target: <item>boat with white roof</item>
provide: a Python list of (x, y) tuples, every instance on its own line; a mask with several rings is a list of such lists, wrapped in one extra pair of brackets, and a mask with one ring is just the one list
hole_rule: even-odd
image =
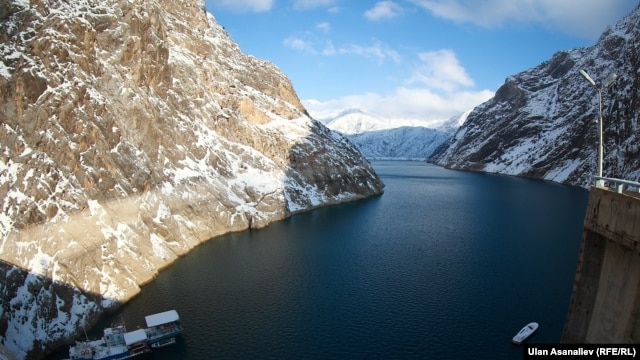
[(148, 340), (148, 344), (153, 348), (169, 345), (175, 343), (175, 337), (182, 333), (183, 329), (180, 323), (180, 318), (176, 310), (170, 310), (168, 311), (146, 316), (145, 319), (147, 326), (145, 330)]
[(69, 348), (69, 354), (70, 360), (105, 360), (138, 359), (151, 354), (151, 348), (157, 348), (177, 343), (175, 337), (181, 334), (183, 330), (177, 310), (170, 310), (144, 317), (148, 328), (127, 332), (123, 325), (104, 329), (102, 338), (98, 340), (76, 341), (76, 345)]

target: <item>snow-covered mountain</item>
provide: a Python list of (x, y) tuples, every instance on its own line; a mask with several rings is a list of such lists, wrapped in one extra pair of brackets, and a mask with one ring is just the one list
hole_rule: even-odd
[(392, 128), (394, 126), (384, 119), (357, 109), (349, 109), (338, 114), (337, 116), (324, 119), (320, 118), (318, 120), (334, 131), (337, 131), (345, 135), (357, 134), (368, 131), (372, 131)]
[(152, 280), (160, 270), (202, 242), (231, 231), (258, 228), (301, 211), (382, 193), (384, 186), (369, 163), (349, 141), (308, 117), (288, 79), (272, 64), (244, 54), (212, 16), (204, 11), (203, 0), (68, 0), (46, 1), (4, 0), (0, 6), (0, 341), (20, 358), (39, 358), (53, 347), (63, 344), (92, 325), (103, 312), (115, 308), (140, 291), (140, 285)]
[(430, 160), (445, 167), (500, 173), (545, 179), (585, 187), (589, 185), (596, 168), (598, 134), (596, 121), (599, 113), (597, 89), (580, 75), (579, 70), (586, 70), (600, 88), (612, 72), (618, 75), (617, 81), (602, 90), (604, 137), (604, 176), (622, 178), (635, 181), (640, 180), (640, 70), (640, 6), (631, 13), (607, 29), (593, 46), (555, 53), (552, 58), (533, 68), (507, 78), (504, 85), (497, 91), (494, 98), (475, 108), (447, 146)]
[(425, 160), (441, 146), (450, 139), (452, 134), (435, 129), (420, 127), (409, 127), (408, 126), (385, 130), (369, 131), (357, 134), (347, 136), (349, 140), (353, 142), (367, 158), (378, 160)]
[(424, 160), (431, 156), (434, 152), (450, 139), (453, 134), (466, 119), (468, 112), (455, 116), (449, 119), (428, 122), (415, 120), (395, 119), (384, 119), (360, 110), (351, 109), (343, 112), (332, 118), (319, 120), (331, 129), (341, 133), (354, 143), (368, 159)]
[(462, 114), (455, 117), (456, 120), (451, 121), (451, 119), (426, 121), (427, 120), (405, 119), (389, 119), (380, 117), (366, 112), (359, 109), (349, 109), (339, 113), (334, 116), (326, 118), (319, 118), (317, 119), (331, 129), (346, 135), (358, 134), (371, 131), (388, 130), (403, 127), (424, 127), (433, 129), (442, 127), (446, 123), (452, 124), (461, 119), (465, 120)]

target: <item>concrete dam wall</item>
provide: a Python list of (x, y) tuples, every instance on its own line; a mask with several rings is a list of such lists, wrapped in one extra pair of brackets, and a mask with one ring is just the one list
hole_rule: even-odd
[(562, 343), (640, 343), (640, 193), (618, 193), (605, 188), (592, 187), (589, 196), (578, 263), (571, 299), (562, 337)]

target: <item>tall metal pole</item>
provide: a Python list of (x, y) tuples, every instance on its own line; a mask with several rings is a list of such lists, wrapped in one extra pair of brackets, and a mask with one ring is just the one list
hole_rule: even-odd
[[(602, 90), (598, 87), (599, 101), (599, 134), (598, 157), (598, 176), (601, 177), (603, 176), (603, 128), (602, 105)], [(600, 182), (600, 184), (596, 183), (596, 186), (602, 185)], [(603, 180), (598, 180), (601, 181)]]
[[(602, 104), (602, 89), (607, 87), (617, 79), (617, 75), (613, 74), (609, 76), (602, 87), (598, 87), (593, 79), (589, 75), (586, 71), (580, 70), (581, 75), (592, 85), (598, 90), (599, 110), (599, 135), (597, 172), (599, 177), (602, 177), (603, 171), (603, 127)], [(597, 180), (595, 184), (596, 187), (603, 187), (605, 181), (601, 180)]]

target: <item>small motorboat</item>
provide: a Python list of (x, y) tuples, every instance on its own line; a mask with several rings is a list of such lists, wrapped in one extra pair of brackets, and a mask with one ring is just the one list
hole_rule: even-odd
[(512, 342), (519, 345), (523, 342), (536, 331), (539, 325), (537, 322), (531, 322), (524, 327), (513, 337)]

